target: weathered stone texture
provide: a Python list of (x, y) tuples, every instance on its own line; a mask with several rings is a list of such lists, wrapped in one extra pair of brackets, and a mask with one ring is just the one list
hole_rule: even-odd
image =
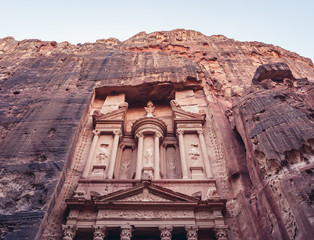
[[(186, 30), (175, 30), (169, 32), (141, 33), (123, 42), (116, 39), (100, 40), (94, 43), (72, 45), (66, 42), (59, 43), (36, 40), (17, 41), (9, 37), (0, 40), (0, 235), (4, 239), (34, 239), (44, 215), (48, 220), (71, 165), (70, 159), (73, 155), (73, 145), (77, 140), (86, 116), (94, 88), (106, 86), (134, 86), (143, 84), (173, 82), (184, 85), (197, 82), (203, 87), (208, 101), (208, 109), (214, 122), (208, 123), (209, 135), (218, 137), (219, 141), (211, 143), (218, 160), (226, 158), (227, 162), (218, 161), (213, 164), (213, 171), (220, 172), (215, 175), (221, 196), (228, 199), (226, 215), (230, 239), (305, 239), (313, 234), (312, 189), (313, 169), (313, 87), (314, 71), (312, 61), (276, 46), (255, 42), (240, 42), (221, 36), (206, 36), (198, 32)], [(274, 62), (282, 62), (278, 64), (258, 66)], [(234, 101), (232, 112), (227, 110)], [(231, 124), (227, 121), (226, 110)]]
[(313, 83), (305, 79), (295, 79), (287, 65), (283, 63), (264, 65), (258, 68), (253, 79), (255, 85), (246, 90), (242, 98), (233, 104), (233, 114), (231, 120), (243, 138), (247, 151), (246, 161), (254, 188), (251, 194), (257, 207), (263, 206), (264, 210), (260, 214), (265, 217), (269, 216), (268, 225), (263, 230), (269, 233), (269, 238), (309, 239), (314, 235), (312, 221), (314, 214), (312, 209), (313, 187), (313, 135), (314, 131), (313, 122)]

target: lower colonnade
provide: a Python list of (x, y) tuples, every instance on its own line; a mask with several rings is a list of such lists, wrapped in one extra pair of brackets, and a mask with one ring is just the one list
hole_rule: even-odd
[[(149, 239), (153, 240), (154, 239), (169, 240), (173, 239), (184, 240), (197, 240), (208, 239), (227, 240), (227, 229), (225, 226), (208, 229), (199, 229), (199, 227), (195, 225), (188, 225), (175, 227), (171, 225), (161, 225), (157, 227), (136, 227), (133, 225), (128, 224), (123, 226), (117, 227), (110, 227), (103, 225), (95, 225), (90, 227), (90, 228), (80, 232), (76, 225), (63, 225), (63, 232), (64, 230), (63, 240), (82, 240), (80, 239), (89, 240), (87, 239), (96, 240), (103, 240), (107, 239), (113, 240), (117, 239), (126, 240)], [(85, 237), (88, 235), (89, 237)]]

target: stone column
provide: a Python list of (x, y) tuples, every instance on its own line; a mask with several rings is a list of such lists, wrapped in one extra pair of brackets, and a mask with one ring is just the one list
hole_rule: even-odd
[(96, 130), (93, 131), (94, 135), (91, 147), (89, 153), (88, 157), (83, 173), (82, 177), (85, 178), (87, 178), (89, 174), (90, 169), (92, 165), (93, 159), (94, 154), (98, 140), (100, 133), (100, 131)]
[(141, 179), (142, 163), (143, 147), (143, 134), (141, 133), (137, 133), (138, 143), (137, 159), (136, 172), (136, 179)]
[(213, 178), (212, 172), (208, 156), (206, 148), (206, 145), (203, 130), (198, 130), (197, 133), (198, 133), (201, 147), (202, 154), (203, 156), (204, 162), (206, 173), (207, 178)]
[(182, 169), (183, 179), (187, 179), (188, 177), (188, 171), (186, 161), (186, 156), (185, 151), (184, 140), (183, 136), (184, 132), (183, 130), (177, 130), (177, 134), (179, 141), (180, 154), (181, 164)]
[(172, 236), (172, 233), (171, 233), (173, 229), (173, 227), (171, 226), (159, 226), (161, 240), (171, 240)]
[(129, 225), (125, 225), (127, 226), (122, 226), (121, 229), (120, 239), (123, 240), (131, 240), (132, 234), (132, 230), (133, 230), (131, 226)]
[(159, 133), (156, 133), (154, 139), (155, 144), (154, 151), (154, 178), (156, 179), (160, 179), (160, 159), (159, 148), (160, 150), (159, 145), (159, 138), (161, 137)]
[(104, 226), (95, 226), (97, 225), (93, 226), (92, 227), (94, 231), (93, 236), (93, 240), (104, 240), (105, 236), (105, 231), (106, 227)]
[(217, 240), (226, 240), (228, 239), (227, 228), (228, 227), (219, 227), (215, 228), (215, 233)]
[(121, 134), (121, 130), (117, 130), (113, 131), (114, 136), (113, 145), (111, 151), (111, 156), (109, 164), (109, 167), (107, 173), (107, 177), (108, 179), (112, 179), (113, 178), (113, 174), (116, 160), (116, 157), (118, 149), (119, 138)]
[(75, 236), (77, 228), (76, 229), (76, 225), (62, 225), (63, 233), (63, 239), (61, 240), (73, 240)]
[(190, 225), (192, 226), (185, 226), (187, 240), (197, 240), (198, 238), (198, 233), (197, 235), (198, 227), (196, 226)]

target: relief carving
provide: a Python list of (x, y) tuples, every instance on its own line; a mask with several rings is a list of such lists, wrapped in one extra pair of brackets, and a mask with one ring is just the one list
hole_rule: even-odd
[(115, 218), (124, 219), (169, 219), (192, 218), (195, 216), (194, 215), (193, 211), (181, 210), (172, 210), (167, 211), (163, 210), (153, 210), (155, 211), (149, 210), (102, 210), (99, 214), (97, 218), (98, 220), (101, 219)]
[(191, 160), (192, 164), (192, 165), (196, 165), (200, 162), (199, 161), (200, 152), (197, 150), (198, 144), (191, 144), (191, 147), (189, 152), (188, 153), (189, 156)]
[(149, 189), (143, 189), (143, 192), (140, 194), (136, 195), (126, 198), (122, 199), (122, 201), (168, 201), (168, 202), (171, 200), (166, 199), (150, 193), (148, 190)]
[(195, 213), (196, 218), (199, 219), (207, 219), (207, 220), (211, 218), (211, 214), (207, 211), (203, 211)]
[(121, 169), (121, 178), (124, 179), (129, 178), (129, 172), (131, 163), (130, 159), (126, 159), (123, 163)]
[(105, 165), (107, 168), (109, 161), (109, 157), (110, 153), (108, 149), (109, 145), (110, 144), (101, 144), (100, 147), (99, 153), (96, 157), (96, 164)]
[(169, 159), (169, 161), (167, 163), (168, 174), (168, 178), (172, 178), (170, 179), (176, 178), (176, 153), (175, 148), (171, 147), (167, 148), (167, 159)]

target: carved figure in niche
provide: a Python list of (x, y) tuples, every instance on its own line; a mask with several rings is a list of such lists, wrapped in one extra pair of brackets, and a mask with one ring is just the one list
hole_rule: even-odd
[(146, 117), (154, 117), (154, 114), (155, 108), (152, 102), (150, 100), (147, 104), (147, 107), (144, 107), (146, 112)]
[(130, 167), (130, 161), (131, 160), (127, 159), (123, 162), (121, 170), (121, 178), (128, 178), (128, 175)]
[(145, 152), (144, 155), (144, 167), (152, 167), (153, 165), (152, 166), (153, 158), (153, 151), (151, 146), (148, 146), (148, 147)]
[(96, 156), (97, 164), (105, 165), (107, 168), (109, 161), (109, 154), (110, 154), (108, 150), (109, 144), (101, 144), (100, 147), (99, 154)]
[(192, 165), (196, 165), (198, 162), (198, 161), (200, 154), (197, 149), (198, 145), (199, 144), (191, 144), (191, 148), (189, 152), (188, 151), (188, 156), (189, 154), (191, 161), (192, 159)]

